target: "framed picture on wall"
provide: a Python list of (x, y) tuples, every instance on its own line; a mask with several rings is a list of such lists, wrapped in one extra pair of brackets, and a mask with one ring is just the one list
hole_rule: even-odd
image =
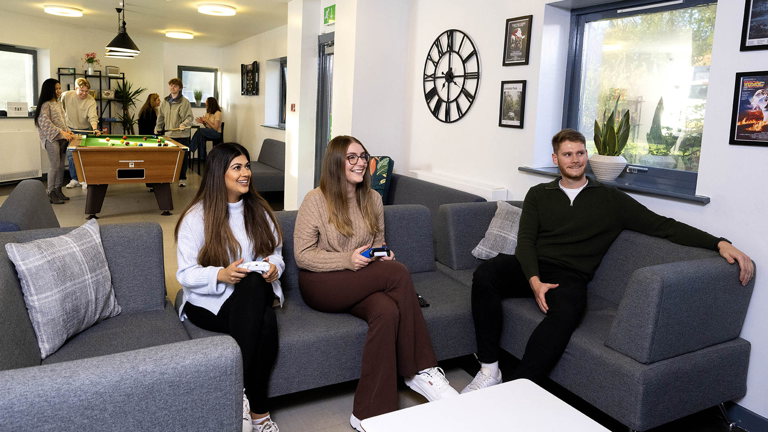
[(516, 81), (502, 81), (501, 86), (499, 124), (500, 127), (518, 128), (522, 129), (524, 126), (524, 120), (526, 89), (526, 80), (518, 80)]
[(745, 9), (741, 40), (740, 51), (764, 50), (768, 50), (768, 0), (745, 0)]
[(529, 61), (531, 24), (532, 24), (532, 15), (519, 17), (506, 20), (504, 48), (503, 66), (507, 66), (528, 65)]
[(749, 72), (737, 73), (736, 78), (729, 142), (734, 145), (745, 145), (768, 146), (768, 71), (759, 71), (757, 72)]

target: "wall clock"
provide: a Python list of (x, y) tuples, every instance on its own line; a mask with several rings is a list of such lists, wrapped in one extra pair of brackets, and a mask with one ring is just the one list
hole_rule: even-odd
[(480, 69), (478, 54), (474, 44), (468, 35), (459, 30), (451, 29), (440, 34), (429, 49), (425, 62), (423, 78), (423, 87), (426, 103), (434, 117), (444, 123), (453, 123), (464, 117), (472, 106), (479, 87)]

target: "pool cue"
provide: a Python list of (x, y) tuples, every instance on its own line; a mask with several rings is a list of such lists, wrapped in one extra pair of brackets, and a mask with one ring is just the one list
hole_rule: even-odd
[(81, 133), (94, 134), (94, 132), (93, 130), (77, 129), (70, 128), (71, 131)]

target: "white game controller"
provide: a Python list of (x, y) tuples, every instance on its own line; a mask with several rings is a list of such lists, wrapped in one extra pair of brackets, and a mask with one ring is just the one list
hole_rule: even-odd
[(271, 266), (268, 262), (262, 261), (254, 261), (250, 262), (246, 262), (238, 266), (241, 268), (244, 268), (254, 272), (264, 273), (270, 270)]

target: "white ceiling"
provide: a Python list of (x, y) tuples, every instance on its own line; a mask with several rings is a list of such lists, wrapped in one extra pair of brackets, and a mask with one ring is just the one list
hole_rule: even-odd
[[(222, 47), (287, 24), (287, 0), (199, 0), (126, 0), (125, 11), (126, 29), (131, 38), (151, 38), (168, 42), (191, 43)], [(54, 21), (60, 24), (84, 26), (117, 33), (118, 25), (116, 8), (120, 5), (120, 0), (0, 0), (0, 10)], [(198, 5), (205, 3), (218, 3), (233, 6), (237, 9), (237, 15), (230, 17), (218, 17), (206, 15), (197, 12)], [(54, 5), (74, 7), (84, 11), (83, 17), (76, 18), (62, 17), (46, 14), (43, 9), (43, 5)], [(189, 31), (196, 36), (191, 40), (181, 40), (166, 38), (165, 30)]]

